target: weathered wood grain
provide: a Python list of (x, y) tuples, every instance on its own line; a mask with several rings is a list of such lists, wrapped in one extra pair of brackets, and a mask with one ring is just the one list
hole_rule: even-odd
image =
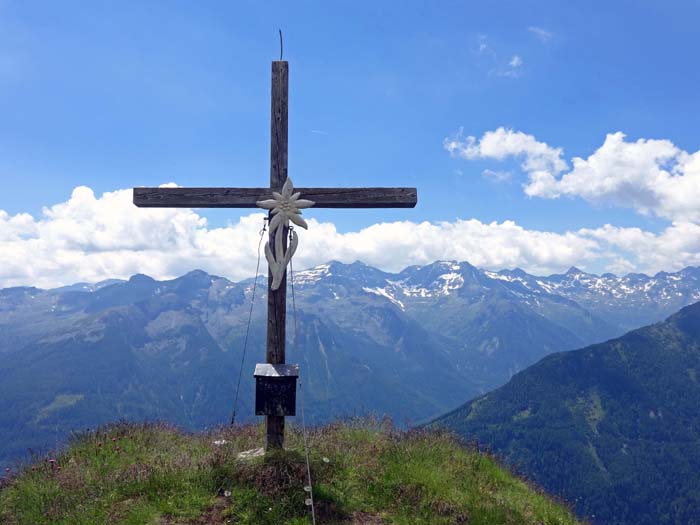
[[(271, 192), (270, 188), (152, 188), (143, 187), (133, 189), (133, 201), (136, 206), (143, 207), (223, 208), (254, 208), (256, 201), (270, 198)], [(369, 187), (367, 188), (294, 188), (305, 198), (315, 202), (315, 208), (411, 208), (417, 205), (417, 189), (410, 187)], [(271, 187), (281, 188), (281, 183)]]
[[(288, 163), (288, 63), (284, 61), (273, 61), (272, 66), (271, 119), (270, 188), (281, 188), (287, 179)], [(272, 364), (285, 364), (286, 306), (286, 271), (278, 290), (272, 290), (273, 274), (268, 270), (268, 312), (266, 354), (266, 362)], [(282, 449), (284, 445), (285, 416), (267, 415), (266, 420), (266, 449)], [(275, 233), (270, 229), (269, 241), (271, 251), (275, 254)], [(284, 228), (283, 237), (284, 252), (287, 248), (288, 228)]]

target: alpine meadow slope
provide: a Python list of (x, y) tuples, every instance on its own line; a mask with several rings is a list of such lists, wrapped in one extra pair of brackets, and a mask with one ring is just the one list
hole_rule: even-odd
[(0, 477), (0, 521), (5, 525), (71, 525), (167, 523), (173, 525), (214, 525), (234, 523), (244, 525), (378, 524), (445, 525), (575, 525), (579, 523), (570, 510), (538, 489), (507, 472), (490, 457), (471, 448), (460, 446), (453, 436), (433, 431), (398, 431), (385, 421), (358, 420), (315, 428), (307, 435), (315, 517), (305, 502), (309, 480), (302, 433), (296, 425), (289, 428), (286, 450), (272, 452), (263, 456), (241, 461), (237, 454), (259, 447), (264, 435), (263, 425), (216, 429), (206, 433), (186, 434), (166, 425), (115, 424), (76, 436), (61, 454), (48, 456)]
[(596, 523), (610, 525), (656, 525), (700, 523), (700, 331), (700, 302), (681, 309), (665, 321), (630, 332), (619, 338), (578, 350), (554, 354), (516, 375), (504, 386), (472, 401), (435, 421), (434, 425), (449, 428), (468, 440), (476, 440), (550, 492), (574, 504), (579, 515)]

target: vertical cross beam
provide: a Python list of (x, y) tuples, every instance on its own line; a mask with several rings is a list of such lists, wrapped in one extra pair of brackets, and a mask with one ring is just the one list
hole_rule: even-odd
[[(272, 66), (271, 116), (270, 188), (279, 192), (287, 179), (288, 169), (288, 61), (273, 61)], [(266, 353), (266, 362), (272, 364), (285, 364), (286, 284), (286, 273), (277, 291), (272, 289), (272, 274), (268, 270), (268, 311)], [(283, 448), (285, 423), (283, 416), (266, 416), (266, 449)], [(271, 251), (275, 253), (275, 236), (270, 232), (269, 239)], [(284, 249), (286, 250), (288, 231), (286, 227), (283, 236)]]

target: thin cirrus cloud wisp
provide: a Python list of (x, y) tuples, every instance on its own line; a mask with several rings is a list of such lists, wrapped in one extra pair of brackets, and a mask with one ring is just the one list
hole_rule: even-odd
[(528, 26), (528, 31), (534, 35), (543, 43), (549, 42), (552, 38), (552, 33), (540, 27), (534, 26)]

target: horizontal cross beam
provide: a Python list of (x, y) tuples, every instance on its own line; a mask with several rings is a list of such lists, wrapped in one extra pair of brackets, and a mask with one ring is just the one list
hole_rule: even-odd
[[(266, 188), (154, 188), (142, 187), (133, 189), (133, 201), (136, 206), (143, 207), (217, 208), (255, 208), (257, 201), (270, 199), (272, 189)], [(314, 208), (411, 208), (417, 205), (417, 188), (396, 187), (392, 188), (375, 187), (373, 188), (295, 188), (295, 192), (301, 192), (301, 197), (315, 202)]]

